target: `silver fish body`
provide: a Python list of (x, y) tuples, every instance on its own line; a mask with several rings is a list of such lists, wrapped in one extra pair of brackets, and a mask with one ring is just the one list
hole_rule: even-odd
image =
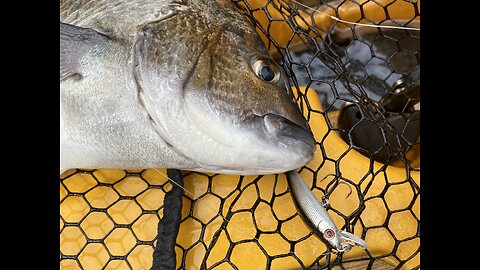
[(303, 220), (308, 224), (314, 233), (334, 247), (337, 251), (344, 252), (349, 250), (352, 245), (358, 246), (365, 249), (367, 248), (365, 241), (358, 237), (348, 232), (339, 230), (322, 204), (317, 199), (305, 183), (297, 171), (289, 171), (287, 174), (288, 185), (298, 211)]
[(60, 142), (61, 170), (80, 168), (138, 169), (160, 167), (222, 173), (251, 174), (266, 174), (284, 172), (305, 165), (313, 156), (315, 142), (307, 123), (291, 97), (284, 89), (284, 77), (279, 66), (271, 59), (253, 27), (240, 14), (229, 0), (206, 1), (200, 0), (181, 1), (155, 0), (130, 1), (123, 0), (99, 1), (60, 1)]

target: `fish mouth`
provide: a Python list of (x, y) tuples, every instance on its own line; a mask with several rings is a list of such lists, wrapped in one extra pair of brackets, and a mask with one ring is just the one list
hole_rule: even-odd
[(294, 149), (298, 149), (305, 156), (312, 156), (316, 148), (316, 144), (315, 140), (311, 131), (308, 127), (306, 123), (302, 123), (301, 122), (302, 126), (282, 116), (271, 113), (263, 115), (263, 125), (265, 133), (272, 137), (276, 138), (282, 143)]
[[(221, 173), (225, 174), (256, 175), (273, 174), (286, 172), (305, 165), (313, 158), (316, 147), (316, 142), (306, 120), (298, 124), (282, 116), (272, 113), (268, 113), (261, 116), (255, 115), (254, 129), (261, 132), (260, 141), (263, 145), (265, 139), (276, 146), (273, 155), (267, 155), (261, 158), (260, 165), (257, 161), (254, 167), (248, 166), (244, 168), (228, 165), (219, 166), (212, 164), (206, 164), (203, 162), (197, 162), (201, 167), (194, 170), (199, 171)], [(265, 149), (269, 149), (268, 142)]]

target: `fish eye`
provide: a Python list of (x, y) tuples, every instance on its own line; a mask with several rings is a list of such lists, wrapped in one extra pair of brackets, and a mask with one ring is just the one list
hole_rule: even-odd
[(278, 81), (280, 74), (278, 67), (269, 61), (263, 60), (258, 60), (253, 63), (252, 67), (255, 73), (258, 77), (266, 82), (271, 83)]

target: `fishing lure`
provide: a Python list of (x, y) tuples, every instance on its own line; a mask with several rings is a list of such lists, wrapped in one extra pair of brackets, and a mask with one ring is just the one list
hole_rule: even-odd
[(301, 177), (298, 172), (292, 170), (286, 173), (289, 187), (297, 209), (302, 218), (311, 228), (317, 236), (326, 241), (335, 249), (340, 252), (346, 252), (350, 250), (352, 246), (357, 246), (363, 249), (367, 249), (367, 245), (364, 240), (353, 234), (342, 230), (339, 230), (327, 212), (322, 203), (318, 201), (312, 192), (307, 186)]

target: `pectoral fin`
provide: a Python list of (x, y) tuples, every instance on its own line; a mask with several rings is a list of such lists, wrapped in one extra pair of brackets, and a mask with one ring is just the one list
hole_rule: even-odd
[(60, 80), (63, 80), (69, 77), (74, 76), (81, 78), (80, 59), (96, 45), (106, 45), (109, 39), (108, 37), (91, 29), (78, 27), (60, 22)]

